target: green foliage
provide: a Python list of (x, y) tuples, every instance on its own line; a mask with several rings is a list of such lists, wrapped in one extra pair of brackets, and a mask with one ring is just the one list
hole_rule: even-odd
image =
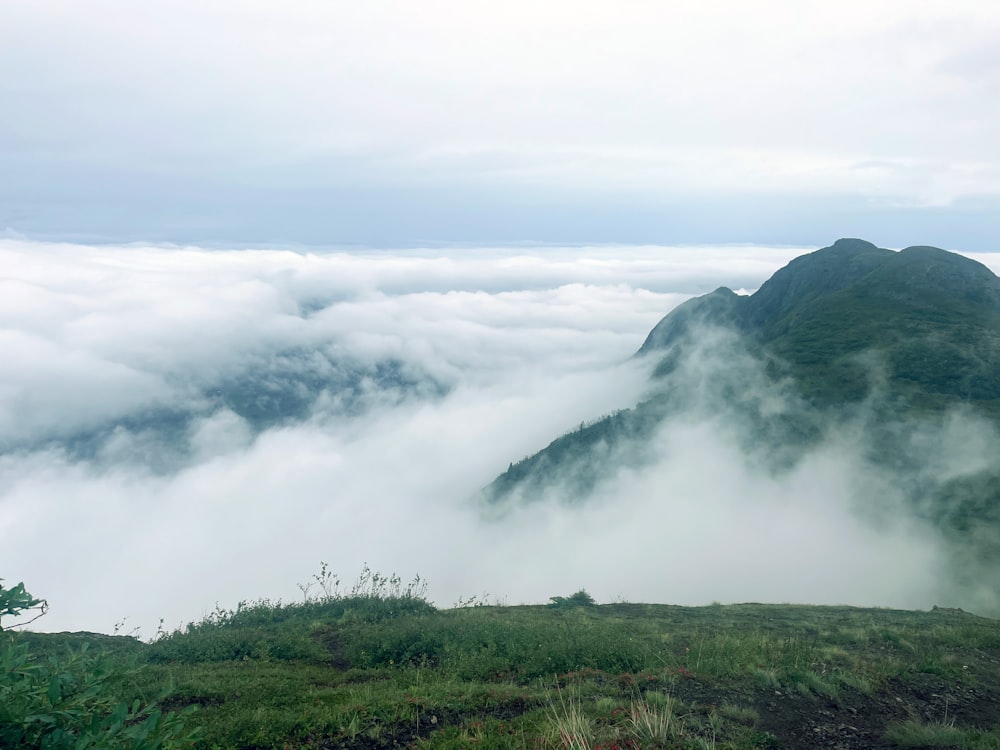
[(43, 600), (32, 597), (25, 589), (24, 583), (20, 582), (12, 588), (7, 589), (0, 585), (0, 631), (3, 631), (2, 618), (6, 616), (18, 616), (22, 613), (33, 610), (39, 610), (39, 616), (45, 612), (46, 604)]
[[(196, 734), (185, 730), (185, 716), (165, 713), (153, 702), (123, 696), (123, 687), (139, 673), (135, 660), (126, 663), (105, 654), (91, 653), (87, 647), (58, 656), (38, 657), (32, 653), (28, 644), (20, 642), (10, 633), (0, 633), (0, 747), (54, 750), (116, 750), (175, 750), (193, 746)], [(27, 594), (22, 583), (11, 589), (0, 588), (0, 614), (11, 617), (39, 606), (43, 603)]]
[(596, 606), (596, 601), (585, 589), (581, 589), (568, 597), (556, 596), (550, 597), (550, 602), (548, 606), (558, 608), (587, 607)]
[[(839, 740), (859, 746), (879, 735), (902, 746), (931, 746), (961, 737), (961, 747), (1000, 750), (1000, 712), (987, 709), (1000, 703), (1000, 675), (995, 656), (1000, 650), (997, 622), (947, 608), (930, 612), (756, 604), (697, 607), (633, 604), (596, 605), (585, 591), (562, 598), (563, 606), (481, 606), (438, 611), (392, 576), (363, 575), (364, 587), (342, 588), (325, 566), (297, 605), (263, 600), (214, 613), (151, 644), (105, 635), (108, 651), (96, 658), (86, 647), (63, 656), (67, 634), (16, 633), (5, 663), (9, 672), (35, 672), (0, 700), (0, 711), (17, 712), (21, 719), (0, 721), (0, 747), (156, 750), (236, 748), (419, 747), (425, 750), (558, 748), (655, 748), (738, 750), (787, 747), (794, 738), (833, 727)], [(928, 690), (952, 697), (941, 709), (942, 723), (899, 722), (900, 716), (928, 717)], [(181, 717), (145, 700), (158, 694), (160, 707), (200, 707), (187, 723), (198, 726), (199, 736), (186, 735)], [(855, 730), (843, 710), (866, 710), (866, 730)], [(30, 715), (55, 717), (26, 724), (23, 695), (40, 707)], [(77, 745), (50, 729), (54, 720), (72, 728)], [(977, 727), (954, 726), (949, 716), (965, 719), (975, 715)], [(91, 634), (81, 640), (99, 644), (101, 638)], [(18, 602), (34, 601), (19, 589)], [(828, 722), (814, 717), (839, 712)], [(829, 735), (815, 734), (827, 746)]]
[[(375, 623), (434, 612), (435, 608), (423, 598), (427, 584), (418, 576), (406, 585), (397, 574), (386, 575), (373, 571), (365, 564), (358, 579), (350, 589), (341, 591), (339, 577), (323, 562), (319, 573), (308, 583), (299, 585), (304, 601), (290, 604), (264, 599), (253, 602), (240, 602), (234, 610), (218, 607), (200, 621), (173, 632), (162, 634), (150, 647), (148, 657), (152, 662), (184, 662), (189, 663), (257, 660), (322, 660), (331, 658), (328, 645), (338, 638), (338, 628), (355, 628), (365, 633)], [(419, 658), (427, 650), (402, 646), (388, 649), (374, 649), (375, 657), (366, 653), (364, 661), (377, 660), (384, 654), (399, 661)], [(339, 662), (342, 658), (339, 651), (332, 658)]]
[[(218, 613), (169, 637), (182, 659), (160, 659), (135, 678), (146, 686), (173, 683), (169, 706), (201, 705), (196, 718), (203, 732), (198, 748), (328, 747), (515, 748), (554, 750), (582, 741), (589, 748), (672, 747), (729, 750), (788, 746), (788, 734), (768, 735), (764, 728), (812, 720), (820, 707), (851, 706), (879, 713), (868, 721), (884, 728), (903, 715), (923, 715), (929, 676), (943, 695), (972, 696), (972, 704), (950, 703), (954, 715), (966, 715), (997, 697), (998, 672), (992, 655), (1000, 651), (1000, 637), (994, 621), (953, 610), (927, 612), (779, 605), (718, 605), (692, 608), (662, 605), (618, 604), (566, 607), (473, 607), (440, 611), (418, 602), (352, 600), (349, 587), (337, 597), (314, 596), (295, 606), (261, 602)], [(990, 719), (978, 711), (978, 729), (965, 729), (965, 748), (995, 748), (1000, 713)], [(241, 637), (258, 649), (237, 660), (216, 661), (212, 650)], [(263, 645), (294, 637), (310, 648), (312, 656), (265, 654)], [(164, 645), (156, 642), (144, 647), (150, 659)], [(943, 666), (930, 676), (926, 664)]]
[(650, 657), (648, 646), (633, 636), (639, 636), (629, 624), (580, 607), (540, 618), (538, 609), (482, 607), (385, 621), (375, 628), (358, 623), (335, 628), (340, 645), (338, 652), (351, 667), (370, 669), (405, 665), (434, 667), (465, 680), (513, 679), (521, 683), (548, 675), (594, 669), (616, 673), (641, 669)]

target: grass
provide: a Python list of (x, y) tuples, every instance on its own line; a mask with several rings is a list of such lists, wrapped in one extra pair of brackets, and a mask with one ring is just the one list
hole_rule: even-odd
[[(104, 647), (144, 660), (146, 667), (128, 688), (155, 695), (168, 688), (165, 708), (174, 711), (196, 705), (193, 721), (201, 727), (200, 748), (484, 748), (718, 748), (729, 749), (820, 747), (829, 732), (831, 746), (848, 725), (859, 735), (858, 745), (888, 742), (906, 748), (954, 740), (962, 747), (996, 748), (1000, 730), (1000, 631), (996, 621), (952, 611), (931, 612), (757, 604), (699, 607), (639, 604), (496, 607), (487, 605), (438, 611), (420, 597), (400, 591), (325, 593), (295, 605), (260, 601), (221, 611), (146, 645), (131, 638), (103, 638)], [(64, 648), (68, 635), (18, 634), (42, 650)], [(900, 715), (940, 719), (948, 724), (900, 720)]]
[(965, 733), (950, 723), (925, 723), (914, 719), (889, 725), (884, 738), (900, 747), (908, 748), (947, 747), (960, 747), (965, 745), (966, 739)]
[(632, 700), (627, 727), (631, 736), (640, 744), (665, 745), (683, 737), (682, 722), (679, 712), (681, 705), (678, 700), (668, 695), (665, 700), (657, 701), (639, 698)]

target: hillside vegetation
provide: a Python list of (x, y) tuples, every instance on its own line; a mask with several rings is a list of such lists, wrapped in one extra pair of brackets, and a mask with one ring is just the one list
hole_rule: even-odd
[[(649, 398), (635, 407), (610, 416), (594, 415), (594, 422), (557, 440), (540, 452), (515, 463), (486, 489), (486, 498), (494, 503), (519, 492), (524, 496), (538, 495), (556, 471), (578, 460), (579, 490), (585, 491), (601, 479), (615, 448), (628, 440), (632, 464), (642, 464), (641, 445), (668, 418), (696, 405), (708, 416), (724, 414), (743, 419), (750, 444), (765, 436), (779, 463), (788, 458), (786, 447), (814, 445), (829, 429), (865, 410), (876, 424), (936, 420), (950, 409), (961, 408), (996, 423), (1000, 417), (1000, 280), (981, 263), (937, 248), (915, 246), (896, 253), (857, 239), (841, 239), (832, 246), (794, 259), (749, 296), (740, 296), (725, 287), (688, 301), (666, 315), (648, 335), (637, 355), (655, 363)], [(753, 400), (761, 394), (749, 389), (757, 369), (765, 372), (776, 397), (785, 403), (777, 418), (762, 415)], [(700, 361), (698, 371), (692, 376), (692, 359)]]
[(996, 621), (953, 610), (916, 611), (750, 604), (700, 607), (621, 603), (598, 605), (583, 591), (553, 598), (549, 606), (469, 606), (440, 611), (421, 598), (419, 586), (402, 587), (395, 578), (375, 578), (383, 584), (367, 591), (325, 591), (296, 605), (261, 601), (214, 612), (202, 621), (144, 643), (131, 638), (72, 634), (15, 633), (12, 647), (31, 650), (36, 665), (85, 644), (111, 653), (105, 660), (144, 665), (111, 685), (115, 698), (125, 702), (157, 696), (166, 721), (182, 712), (187, 734), (162, 745), (173, 748), (580, 748), (797, 748), (1000, 747), (1000, 628)]
[(698, 325), (729, 326), (745, 338), (750, 348), (780, 364), (814, 403), (826, 406), (859, 400), (870, 393), (873, 363), (894, 390), (909, 398), (914, 408), (939, 408), (958, 399), (994, 411), (1000, 388), (1000, 280), (985, 266), (964, 256), (931, 247), (917, 246), (892, 253), (862, 240), (841, 239), (832, 246), (797, 258), (778, 271), (754, 294), (743, 298), (724, 288), (681, 305), (652, 330), (639, 353), (652, 356), (697, 333)]

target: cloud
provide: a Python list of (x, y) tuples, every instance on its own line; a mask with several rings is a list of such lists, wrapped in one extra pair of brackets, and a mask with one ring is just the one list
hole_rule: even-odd
[(891, 485), (874, 481), (872, 469), (843, 445), (829, 445), (810, 453), (789, 474), (768, 475), (748, 462), (740, 444), (724, 425), (692, 419), (668, 422), (653, 446), (655, 460), (641, 469), (626, 471), (601, 487), (578, 514), (555, 504), (523, 508), (509, 521), (518, 531), (504, 534), (564, 562), (554, 573), (526, 579), (533, 599), (542, 600), (554, 589), (570, 592), (584, 585), (600, 600), (661, 601), (689, 604), (747, 601), (818, 603), (925, 608), (949, 595), (942, 584), (946, 556), (938, 537), (902, 511), (888, 528), (879, 528), (865, 521), (853, 505), (870, 492), (892, 490)]
[[(656, 462), (626, 470), (575, 512), (558, 503), (539, 503), (493, 517), (473, 501), (479, 490), (509, 465), (586, 420), (633, 404), (648, 392), (648, 364), (629, 359), (658, 319), (680, 301), (727, 283), (753, 289), (800, 249), (745, 247), (458, 248), (316, 253), (261, 250), (56, 245), (0, 240), (0, 258), (7, 270), (0, 301), (7, 364), (0, 375), (0, 427), (6, 448), (0, 460), (0, 573), (52, 603), (42, 628), (108, 630), (124, 616), (150, 636), (161, 616), (170, 628), (212, 609), (263, 596), (293, 599), (322, 559), (347, 580), (367, 561), (373, 568), (428, 578), (431, 595), (442, 607), (482, 591), (512, 603), (543, 600), (585, 586), (601, 599), (626, 598), (691, 603), (753, 599), (919, 606), (941, 603), (939, 542), (915, 521), (876, 531), (850, 504), (860, 495), (895, 496), (883, 477), (865, 471), (849, 437), (830, 441), (785, 475), (773, 475), (752, 460), (730, 424), (693, 420), (671, 423), (649, 446)], [(964, 445), (981, 433), (956, 423), (947, 444)], [(962, 472), (983, 456), (959, 447)]]
[[(422, 571), (424, 560), (388, 555), (414, 516), (432, 514), (441, 529), (449, 524), (433, 502), (457, 509), (512, 458), (531, 451), (581, 418), (628, 403), (644, 387), (641, 371), (623, 364), (661, 313), (707, 283), (696, 256), (736, 257), (747, 277), (758, 281), (767, 265), (746, 249), (679, 250), (674, 258), (660, 248), (554, 248), (535, 253), (482, 249), (312, 254), (281, 251), (207, 251), (196, 248), (101, 248), (4, 240), (0, 249), (6, 269), (0, 312), (8, 364), (0, 377), (0, 433), (5, 447), (0, 519), (5, 577), (17, 575), (56, 606), (48, 626), (109, 629), (113, 618), (127, 614), (147, 624), (159, 616), (192, 618), (217, 598), (285, 594), (323, 558), (353, 571), (365, 560)], [(93, 598), (111, 593), (118, 598), (96, 607)], [(280, 419), (260, 418), (273, 403)], [(790, 250), (761, 251), (781, 258)]]

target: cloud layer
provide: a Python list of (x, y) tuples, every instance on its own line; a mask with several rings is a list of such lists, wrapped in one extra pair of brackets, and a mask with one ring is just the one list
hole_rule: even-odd
[(44, 628), (109, 630), (122, 617), (150, 634), (161, 616), (171, 627), (220, 605), (264, 596), (291, 599), (324, 559), (347, 580), (367, 562), (374, 568), (430, 580), (430, 596), (443, 606), (481, 592), (515, 604), (587, 588), (598, 598), (700, 603), (754, 599), (918, 606), (940, 603), (940, 551), (924, 529), (906, 522), (879, 533), (853, 511), (856, 498), (886, 490), (877, 476), (861, 487), (848, 441), (826, 445), (788, 475), (775, 479), (748, 461), (725, 423), (672, 423), (655, 441), (661, 460), (639, 473), (625, 472), (582, 510), (543, 502), (491, 518), (472, 498), (503, 469), (584, 420), (633, 404), (647, 389), (645, 365), (628, 359), (660, 317), (684, 299), (724, 284), (751, 290), (802, 249), (742, 247), (473, 248), (314, 254), (285, 251), (55, 245), (0, 240), (0, 332), (6, 357), (0, 380), (0, 573), (52, 603)]

